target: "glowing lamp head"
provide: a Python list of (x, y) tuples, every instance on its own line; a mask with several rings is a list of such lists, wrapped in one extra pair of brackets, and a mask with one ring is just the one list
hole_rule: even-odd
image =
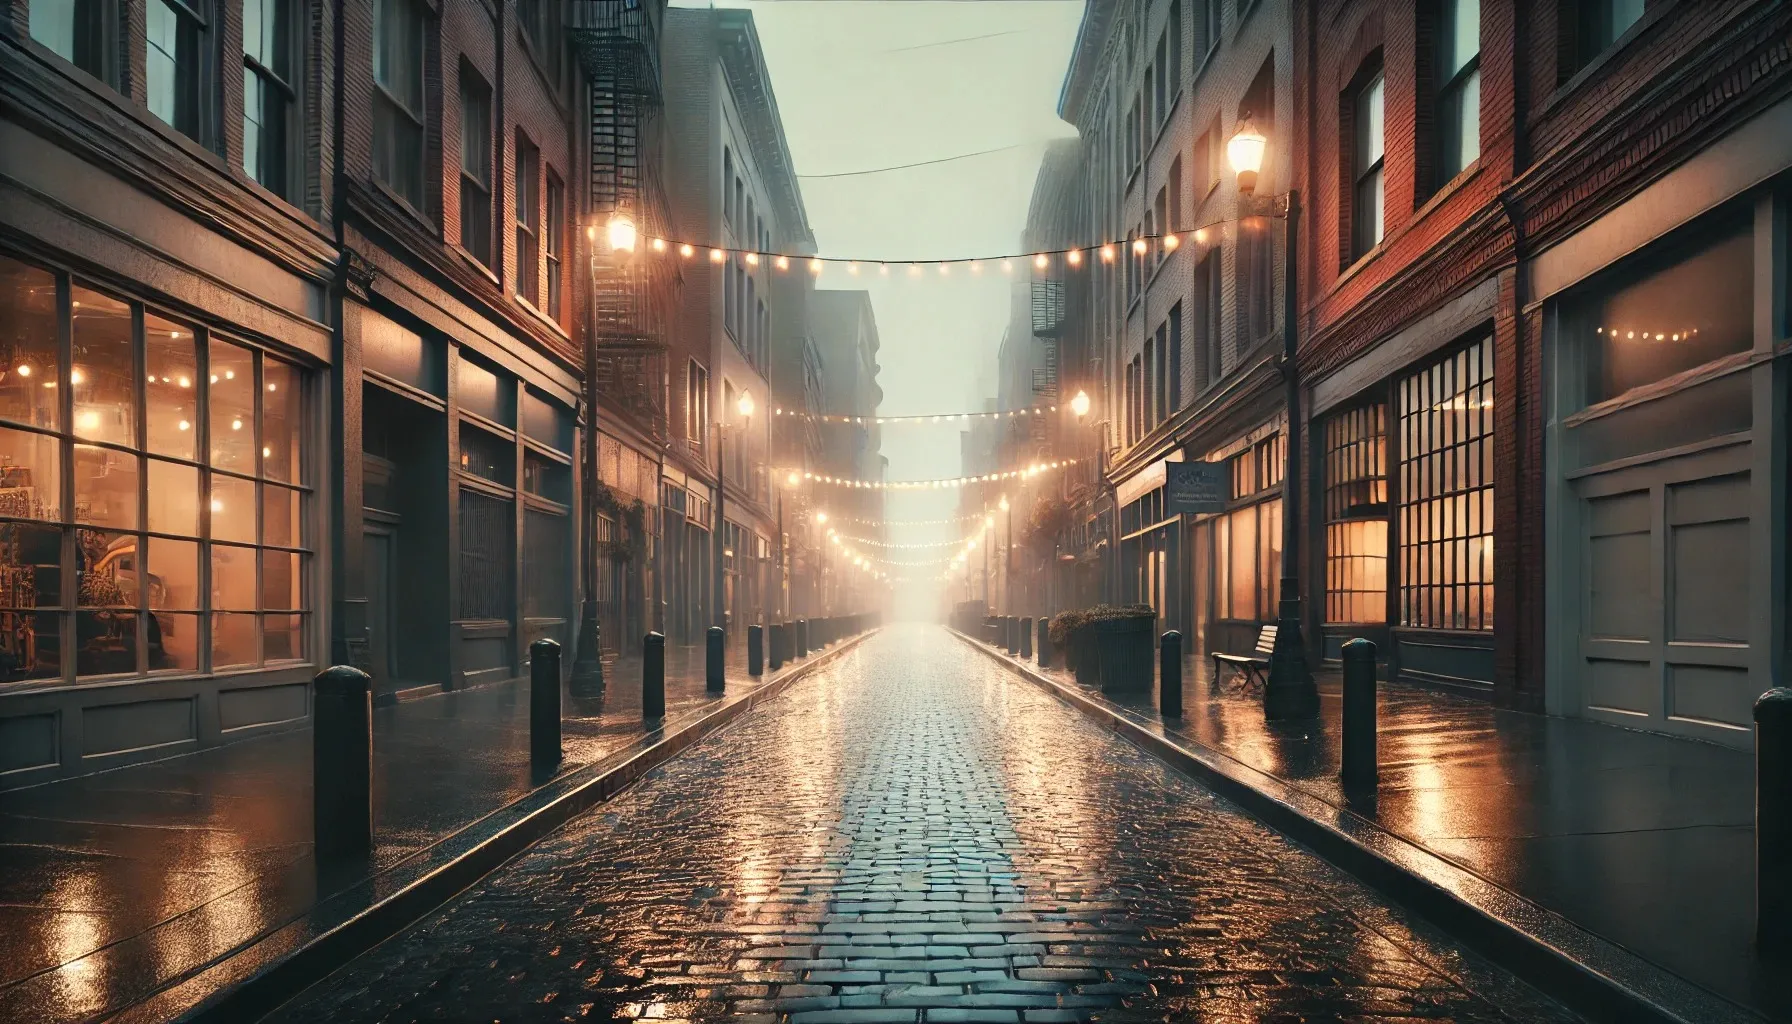
[(1228, 159), (1237, 177), (1239, 191), (1248, 195), (1253, 191), (1264, 160), (1267, 142), (1266, 138), (1256, 129), (1251, 121), (1247, 119), (1239, 127), (1227, 144)]
[(787, 475), (787, 484), (792, 487), (797, 486), (800, 482), (801, 478), (799, 472), (793, 471)]
[(1005, 495), (1001, 497), (998, 508), (1006, 512), (1010, 507), (1010, 503)]
[(750, 392), (742, 391), (737, 402), (737, 409), (740, 415), (744, 418), (748, 418), (753, 415), (755, 408), (755, 403)]
[(637, 244), (637, 229), (634, 221), (627, 214), (619, 212), (611, 215), (606, 223), (606, 235), (610, 250), (619, 252), (634, 252)]
[(817, 511), (817, 522), (824, 524), (829, 521), (829, 517), (825, 511)]

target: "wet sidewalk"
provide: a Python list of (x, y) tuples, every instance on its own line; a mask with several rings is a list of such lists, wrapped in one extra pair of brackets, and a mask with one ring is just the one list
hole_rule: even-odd
[[(1157, 691), (1116, 697), (1085, 686), (1078, 690), (1165, 734), (1227, 755), (1335, 808), (1346, 810), (1711, 992), (1773, 1019), (1792, 1019), (1792, 962), (1760, 958), (1754, 948), (1754, 756), (1709, 744), (1578, 720), (1499, 710), (1470, 697), (1396, 683), (1378, 686), (1380, 791), (1367, 799), (1347, 797), (1339, 781), (1340, 679), (1335, 671), (1319, 674), (1322, 714), (1316, 725), (1271, 726), (1264, 720), (1260, 693), (1240, 689), (1228, 669), (1223, 686), (1213, 684), (1211, 659), (1185, 661), (1183, 719), (1166, 721), (1158, 712)], [(1077, 687), (1073, 676), (1060, 667), (1043, 673), (1060, 684)]]
[[(528, 753), (528, 684), (521, 680), (410, 700), (374, 711), (375, 849), (370, 864), (320, 884), (312, 853), (312, 736), (308, 728), (164, 760), (0, 794), (0, 1020), (70, 1021), (102, 1018), (198, 973), (302, 918), (331, 895), (387, 874), (455, 834), (558, 777), (628, 754), (651, 731), (641, 718), (641, 662), (630, 658), (606, 663), (602, 691), (563, 690), (564, 761), (553, 777), (534, 777)], [(726, 696), (706, 693), (702, 647), (667, 649), (666, 717), (655, 726), (667, 732), (753, 690), (742, 641), (730, 646)]]

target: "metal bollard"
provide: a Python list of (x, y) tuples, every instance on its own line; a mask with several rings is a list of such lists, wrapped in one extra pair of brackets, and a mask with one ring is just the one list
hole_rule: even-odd
[(1756, 817), (1757, 866), (1757, 946), (1764, 950), (1780, 950), (1792, 945), (1792, 688), (1775, 687), (1762, 694), (1753, 706), (1757, 768)]
[(1166, 718), (1181, 718), (1183, 713), (1183, 679), (1182, 634), (1176, 630), (1170, 630), (1161, 635), (1159, 652), (1160, 714)]
[(663, 718), (665, 713), (665, 651), (666, 637), (658, 632), (649, 632), (645, 638), (643, 653), (643, 681), (642, 700), (644, 720), (655, 720)]
[(1033, 619), (1024, 616), (1020, 621), (1019, 628), (1019, 653), (1021, 658), (1030, 659), (1033, 655)]
[(784, 623), (772, 623), (769, 627), (769, 669), (774, 672), (782, 668), (784, 661), (784, 650), (788, 625)]
[(532, 763), (538, 767), (550, 767), (558, 764), (562, 757), (561, 685), (561, 647), (552, 639), (542, 638), (532, 642), (529, 649), (531, 666), (530, 685), (530, 746)]
[(724, 626), (710, 626), (706, 633), (706, 688), (709, 692), (717, 693), (725, 691), (725, 650), (726, 636)]
[(366, 855), (371, 851), (373, 838), (371, 717), (372, 707), (372, 677), (350, 666), (332, 666), (314, 678), (314, 856), (321, 862)]
[(795, 657), (800, 658), (807, 657), (810, 652), (809, 643), (809, 619), (798, 619), (795, 624)]
[(1042, 617), (1037, 620), (1037, 663), (1041, 669), (1050, 668), (1051, 658), (1049, 627), (1049, 617)]
[(1376, 703), (1376, 645), (1365, 638), (1355, 638), (1344, 644), (1341, 653), (1343, 665), (1343, 698), (1341, 736), (1341, 777), (1346, 788), (1374, 788), (1378, 783)]
[(757, 624), (751, 624), (748, 628), (748, 639), (747, 650), (749, 675), (757, 677), (763, 674), (764, 666), (764, 626)]

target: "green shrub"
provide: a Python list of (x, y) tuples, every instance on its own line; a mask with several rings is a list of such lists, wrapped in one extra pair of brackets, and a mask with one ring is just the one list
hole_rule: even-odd
[(1078, 611), (1066, 611), (1052, 617), (1048, 627), (1048, 636), (1051, 643), (1060, 649), (1064, 648), (1075, 631), (1090, 621), (1087, 613)]

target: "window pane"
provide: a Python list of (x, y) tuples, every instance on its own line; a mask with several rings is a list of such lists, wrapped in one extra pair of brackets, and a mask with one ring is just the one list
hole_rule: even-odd
[(201, 616), (196, 613), (174, 612), (153, 612), (146, 617), (148, 640), (148, 659), (150, 671), (194, 671), (199, 669), (199, 637)]
[(79, 529), (76, 533), (78, 551), (77, 560), (78, 597), (80, 607), (123, 608), (137, 608), (143, 606), (138, 568), (138, 538), (135, 534)]
[(0, 427), (0, 515), (17, 518), (55, 521), (61, 519), (60, 460), (60, 440), (47, 435)]
[(1356, 154), (1356, 166), (1359, 176), (1383, 158), (1384, 125), (1383, 120), (1384, 106), (1383, 102), (1384, 78), (1378, 74), (1371, 83), (1362, 90), (1358, 97), (1355, 114)]
[(34, 0), (29, 4), (30, 32), (32, 38), (95, 77), (105, 78), (104, 44), (105, 34), (104, 16), (107, 9), (102, 0)]
[(296, 553), (277, 551), (264, 551), (262, 557), (261, 608), (265, 610), (298, 610), (304, 608), (303, 593), (302, 556)]
[(1480, 39), (1480, 0), (1447, 0), (1443, 5), (1443, 22), (1439, 31), (1440, 55), (1439, 80), (1446, 81), (1478, 54)]
[(1252, 506), (1230, 514), (1230, 582), (1231, 588), (1230, 609), (1233, 619), (1256, 619), (1258, 614), (1256, 604), (1258, 552), (1257, 507)]
[(266, 615), (262, 617), (264, 636), (264, 656), (267, 661), (296, 660), (305, 659), (304, 630), (306, 615)]
[[(32, 524), (0, 522), (0, 608), (9, 609), (55, 608), (62, 606), (61, 588), (62, 530), (57, 527)], [(4, 649), (4, 637), (0, 635), (0, 649)]]
[(37, 679), (55, 679), (62, 675), (62, 660), (60, 651), (62, 614), (58, 612), (8, 611), (0, 611), (0, 682), (14, 682)]
[(1751, 223), (1742, 218), (1718, 239), (1696, 248), (1683, 245), (1664, 249), (1648, 262), (1627, 268), (1588, 292), (1563, 303), (1561, 322), (1564, 342), (1578, 346), (1587, 354), (1585, 392), (1589, 405), (1724, 356), (1748, 350), (1753, 345), (1754, 273), (1754, 235)]
[(195, 611), (201, 609), (199, 568), (200, 548), (199, 542), (151, 537), (145, 541), (148, 551), (148, 605), (152, 610)]
[(209, 346), (209, 380), (211, 465), (251, 476), (256, 472), (258, 462), (254, 444), (255, 418), (253, 353), (242, 347), (214, 339)]
[(508, 487), (514, 487), (515, 444), (510, 441), (463, 422), (460, 428), (461, 470)]
[(256, 485), (250, 481), (214, 474), (211, 480), (211, 538), (215, 540), (248, 543), (256, 543)]
[(148, 452), (194, 460), (199, 378), (196, 345), (193, 331), (186, 326), (145, 313), (145, 339), (147, 430), (146, 444)]
[(148, 495), (147, 528), (152, 531), (177, 534), (184, 536), (199, 536), (199, 470), (194, 467), (150, 459), (148, 463)]
[(252, 548), (218, 544), (212, 544), (211, 549), (211, 573), (212, 607), (217, 609), (253, 611), (256, 607), (256, 551)]
[(72, 292), (74, 416), (74, 433), (79, 437), (135, 446), (136, 394), (135, 364), (130, 307), (125, 303), (87, 289), (75, 288)]
[(210, 616), (212, 628), (212, 665), (215, 670), (256, 664), (258, 660), (257, 617), (252, 614), (230, 613), (214, 613)]
[(300, 527), (301, 494), (297, 490), (266, 483), (262, 489), (263, 517), (263, 544), (292, 547), (304, 546)]
[(514, 504), (508, 500), (496, 498), (462, 487), (459, 492), (460, 578), (460, 618), (465, 619), (504, 619), (513, 614), (514, 548)]
[(137, 621), (140, 613), (124, 610), (88, 610), (75, 614), (77, 651), (76, 670), (78, 676), (111, 675), (137, 672)]
[[(1409, 379), (1399, 388), (1401, 417), (1410, 443), (1402, 453), (1403, 505), (1401, 516), (1400, 605), (1403, 626), (1480, 631), (1491, 628), (1492, 578), (1490, 561), (1484, 561), (1482, 552), (1491, 552), (1491, 494), (1490, 468), (1492, 390), (1484, 369), (1490, 365), (1484, 351), (1492, 342), (1484, 340)], [(1377, 537), (1370, 544), (1386, 544)]]
[(300, 371), (291, 365), (264, 356), (263, 365), (264, 392), (263, 439), (263, 474), (270, 479), (297, 483), (302, 479), (303, 465), (301, 458), (303, 426), (300, 386)]
[(56, 284), (53, 274), (0, 256), (0, 355), (6, 360), (0, 367), (0, 417), (18, 422), (54, 429), (57, 425), (58, 327)]
[(139, 526), (138, 456), (88, 445), (75, 445), (75, 520), (81, 523), (135, 530)]

